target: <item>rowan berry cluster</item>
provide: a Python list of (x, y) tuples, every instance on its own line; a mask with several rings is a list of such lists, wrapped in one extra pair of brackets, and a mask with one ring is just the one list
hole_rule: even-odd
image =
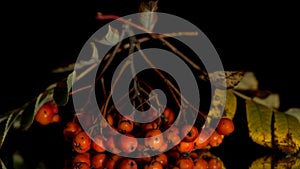
[(51, 123), (53, 123), (60, 122), (61, 118), (61, 117), (58, 113), (58, 107), (53, 100), (51, 100), (42, 105), (38, 111), (37, 112), (35, 116), (35, 121), (41, 124), (42, 125), (47, 125)]
[[(102, 168), (110, 169), (133, 168), (153, 169), (166, 168), (189, 168), (193, 169), (198, 168), (217, 168), (221, 169), (223, 165), (222, 161), (215, 157), (209, 156), (203, 157), (202, 152), (211, 148), (218, 146), (222, 143), (224, 136), (227, 136), (234, 131), (234, 124), (232, 120), (224, 117), (220, 119), (216, 129), (210, 128), (206, 129), (197, 127), (199, 125), (184, 125), (180, 127), (174, 127), (167, 131), (176, 119), (177, 114), (171, 108), (167, 107), (160, 116), (153, 121), (146, 123), (137, 123), (129, 116), (124, 116), (113, 111), (105, 116), (106, 123), (88, 118), (98, 132), (92, 137), (90, 132), (84, 130), (76, 115), (74, 119), (65, 123), (62, 131), (66, 142), (72, 147), (72, 152), (74, 152), (74, 156), (66, 168), (82, 169), (87, 168), (99, 169)], [(52, 122), (59, 121), (58, 108), (52, 100), (42, 106), (35, 116), (35, 120), (42, 125), (47, 125)], [(132, 158), (125, 156), (131, 153), (137, 153), (137, 156), (143, 154), (143, 156), (138, 158)], [(150, 111), (146, 118), (153, 118), (150, 116), (158, 116), (158, 112), (154, 111)], [(155, 156), (148, 152), (156, 152)], [(142, 143), (138, 138), (144, 138)]]

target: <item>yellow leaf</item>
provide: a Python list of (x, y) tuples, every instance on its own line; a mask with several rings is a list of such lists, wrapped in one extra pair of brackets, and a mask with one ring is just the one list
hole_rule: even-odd
[(294, 157), (290, 157), (286, 158), (283, 158), (279, 160), (278, 159), (274, 165), (274, 169), (299, 169), (300, 167), (300, 160), (298, 158)]
[(300, 121), (300, 108), (290, 108), (286, 111), (285, 112), (285, 113), (290, 115), (293, 116), (298, 119), (299, 123)]
[(283, 152), (287, 154), (294, 154), (299, 151), (300, 143), (300, 133), (299, 128), (300, 130), (300, 124), (296, 118), (287, 114), (280, 112), (274, 112), (274, 142), (279, 149)]
[(299, 151), (300, 143), (300, 124), (298, 120), (294, 117), (289, 115), (285, 115), (287, 116), (287, 120), (289, 125), (289, 134), (292, 140), (292, 146), (294, 149), (294, 151), (291, 151), (291, 154), (294, 154)]
[(237, 104), (237, 99), (233, 92), (231, 90), (227, 90), (226, 98), (226, 102), (225, 104), (223, 117), (226, 117), (230, 119), (233, 119), (236, 112)]
[(250, 167), (248, 168), (251, 169), (299, 169), (300, 167), (300, 161), (299, 159), (295, 157), (279, 158), (277, 156), (273, 155), (269, 155), (259, 158), (252, 162)]
[(221, 89), (217, 88), (214, 91), (211, 103), (211, 107), (209, 111), (208, 116), (212, 118), (217, 118), (217, 119), (223, 116), (223, 112), (225, 111), (221, 108), (224, 108), (226, 100), (226, 90)]
[(271, 130), (272, 122), (272, 117), (273, 111), (269, 108), (263, 105), (257, 103), (250, 100), (246, 100), (246, 114), (248, 123), (249, 135), (253, 141), (260, 145), (271, 148), (273, 147), (272, 142), (272, 128)]
[(285, 114), (284, 114), (280, 112), (274, 112), (274, 142), (275, 144), (281, 151), (286, 152), (287, 152), (289, 148), (289, 144), (290, 140), (288, 137), (288, 130), (289, 132), (288, 126), (288, 122)]
[(272, 167), (272, 156), (267, 156), (259, 158), (252, 162), (251, 167), (250, 165), (249, 169), (271, 169)]

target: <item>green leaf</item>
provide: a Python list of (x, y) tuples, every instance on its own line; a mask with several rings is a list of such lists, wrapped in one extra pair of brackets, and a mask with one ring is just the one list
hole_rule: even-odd
[(246, 114), (248, 123), (249, 135), (253, 141), (260, 145), (271, 148), (273, 147), (272, 142), (272, 128), (271, 130), (272, 122), (272, 118), (273, 110), (263, 105), (257, 103), (250, 100), (246, 100)]
[(60, 81), (62, 82), (58, 82), (56, 87), (54, 89), (53, 99), (58, 106), (62, 106), (66, 104), (68, 102), (69, 96), (69, 89), (68, 82), (66, 81)]
[(66, 105), (69, 99), (69, 93), (72, 87), (76, 74), (76, 72), (74, 71), (71, 73), (70, 73), (66, 79), (62, 81), (57, 83), (56, 87), (54, 88), (53, 99), (58, 106), (62, 106)]
[[(30, 119), (27, 124), (27, 128), (25, 129), (28, 129), (30, 127), (34, 120), (36, 114), (43, 105), (48, 102), (53, 100), (53, 95), (54, 89), (56, 86), (57, 85), (53, 85), (49, 86), (43, 93), (40, 93), (36, 99), (35, 103), (34, 108), (33, 114), (27, 113), (30, 114)], [(30, 107), (28, 110), (30, 111)]]
[(1, 123), (0, 127), (1, 131), (4, 131), (0, 133), (0, 150), (2, 146), (8, 133), (10, 129), (13, 125), (15, 122), (15, 121), (19, 119), (21, 114), (22, 114), (23, 110), (14, 110), (16, 111), (12, 111), (8, 117), (3, 121)]
[(20, 119), (22, 129), (24, 130), (28, 130), (34, 121), (35, 116), (39, 109), (46, 103), (53, 100), (53, 91), (56, 85), (57, 84), (53, 84), (49, 86), (48, 86), (46, 90), (42, 93), (41, 93), (35, 98), (31, 101), (26, 104), (26, 105), (22, 107), (23, 111), (22, 115)]
[(76, 71), (74, 71), (68, 75), (67, 79), (66, 83), (67, 81), (67, 91), (70, 92), (72, 87), (75, 80), (76, 75)]
[(35, 104), (37, 100), (36, 97), (33, 101), (29, 102), (29, 103), (26, 107), (23, 112), (20, 120), (21, 122), (21, 128), (24, 130), (28, 130), (33, 122), (35, 114), (34, 110), (35, 108)]
[(229, 88), (227, 91), (226, 97), (226, 101), (224, 109), (224, 113), (223, 116), (229, 118), (229, 119), (233, 119), (235, 115), (237, 107), (237, 98), (234, 94)]

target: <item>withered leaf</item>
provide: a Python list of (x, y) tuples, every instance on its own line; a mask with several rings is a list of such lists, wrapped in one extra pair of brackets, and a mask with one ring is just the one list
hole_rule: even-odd
[(113, 46), (115, 45), (121, 40), (120, 35), (118, 30), (114, 28), (110, 25), (108, 26), (108, 30), (106, 34), (103, 38), (99, 40), (95, 39), (96, 42), (106, 45)]
[(256, 97), (253, 97), (253, 99), (254, 101), (261, 104), (266, 106), (272, 108), (278, 109), (280, 105), (280, 98), (279, 94), (273, 93), (269, 94), (267, 97), (263, 98), (254, 96)]
[(158, 18), (156, 12), (158, 7), (157, 5), (158, 1), (148, 1), (150, 2), (142, 1), (139, 7), (139, 20), (140, 22), (147, 30), (152, 31), (156, 23)]
[(254, 91), (258, 89), (258, 80), (256, 78), (255, 74), (252, 72), (245, 72), (243, 77), (240, 81), (234, 88), (237, 90), (250, 90)]
[(243, 77), (245, 72), (243, 71), (215, 71), (217, 72), (209, 73), (209, 78), (213, 85), (219, 88), (232, 88), (238, 84), (241, 80)]

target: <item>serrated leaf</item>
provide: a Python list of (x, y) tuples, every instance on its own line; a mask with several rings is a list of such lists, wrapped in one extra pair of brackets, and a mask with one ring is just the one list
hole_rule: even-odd
[(282, 112), (276, 112), (278, 111), (274, 112), (274, 143), (277, 148), (283, 152), (287, 154), (294, 154), (298, 152), (299, 151), (300, 143), (300, 124), (298, 120), (294, 117)]
[(239, 90), (252, 90), (254, 91), (258, 89), (258, 80), (256, 78), (255, 74), (252, 72), (245, 72), (244, 76), (243, 77), (240, 81), (234, 88), (234, 89)]
[(294, 117), (289, 115), (285, 115), (287, 116), (288, 125), (289, 129), (289, 134), (291, 138), (292, 141), (290, 154), (294, 154), (298, 152), (299, 151), (300, 143), (300, 124), (298, 120)]
[(96, 40), (96, 42), (106, 45), (113, 46), (115, 45), (121, 40), (120, 37), (119, 31), (111, 26), (110, 24), (108, 27), (108, 31), (105, 36), (101, 39), (100, 40)]
[(288, 126), (288, 122), (285, 114), (280, 112), (276, 112), (278, 111), (274, 112), (274, 143), (277, 148), (286, 153), (289, 148), (290, 141), (291, 141), (289, 137), (288, 136), (288, 130), (289, 132)]
[(273, 147), (272, 142), (272, 128), (271, 130), (272, 122), (272, 118), (273, 110), (263, 105), (257, 103), (250, 100), (246, 100), (246, 113), (248, 125), (249, 133), (249, 135), (253, 141), (260, 145), (271, 148)]
[(56, 87), (54, 88), (53, 99), (55, 103), (59, 106), (63, 106), (68, 102), (69, 96), (69, 87), (67, 81), (60, 81), (62, 82), (58, 82)]
[(286, 111), (285, 112), (285, 113), (294, 117), (297, 119), (298, 119), (299, 123), (300, 121), (300, 108), (290, 108)]
[(152, 31), (155, 26), (156, 23), (158, 18), (156, 12), (158, 7), (157, 6), (157, 2), (159, 1), (152, 1), (146, 2), (144, 1), (140, 4), (139, 9), (139, 20), (143, 27), (150, 31)]
[(225, 104), (223, 117), (226, 117), (230, 119), (233, 119), (235, 115), (237, 107), (237, 98), (232, 91), (228, 89), (227, 91), (226, 98), (226, 102)]
[(269, 94), (266, 98), (254, 97), (253, 98), (254, 101), (258, 103), (266, 106), (272, 108), (278, 109), (280, 105), (280, 98), (278, 94), (272, 93), (273, 94)]

